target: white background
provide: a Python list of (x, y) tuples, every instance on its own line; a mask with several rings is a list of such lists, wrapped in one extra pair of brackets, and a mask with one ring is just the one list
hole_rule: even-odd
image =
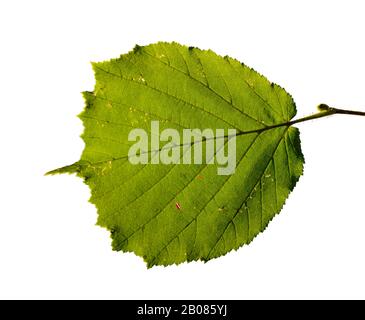
[(114, 298), (118, 299), (171, 298), (211, 299), (280, 298), (365, 298), (365, 168), (365, 117), (338, 116), (300, 124), (303, 151), (306, 158), (305, 172), (281, 213), (252, 244), (206, 264), (198, 262), (164, 268), (157, 267), (147, 270), (143, 261), (132, 254), (112, 252), (108, 232), (96, 226), (96, 208), (88, 202), (89, 191), (79, 178), (68, 175), (44, 177), (46, 171), (77, 161), (83, 148), (81, 121), (75, 116), (84, 108), (80, 91), (93, 89), (94, 81), (90, 62), (113, 58), (132, 49), (135, 44), (143, 45), (162, 40), (172, 40), (229, 55), (243, 61), (282, 86), (295, 97), (299, 116), (311, 114), (319, 103), (365, 111), (365, 25), (363, 1), (140, 1), (2, 1), (0, 5), (0, 169), (0, 298)]

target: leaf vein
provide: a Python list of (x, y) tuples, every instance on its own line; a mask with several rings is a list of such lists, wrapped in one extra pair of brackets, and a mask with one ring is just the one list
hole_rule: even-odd
[(209, 111), (181, 98), (172, 94), (147, 84), (140, 83), (140, 82), (133, 79), (130, 79), (123, 76), (120, 76), (116, 74), (96, 66), (97, 69), (105, 73), (115, 77), (122, 80), (134, 83), (138, 85), (143, 86), (167, 96), (172, 98), (180, 102), (190, 106), (207, 114), (214, 118), (215, 118), (225, 123), (234, 128), (240, 132), (243, 131), (234, 125), (233, 124), (228, 122), (224, 119), (215, 114), (214, 114)]
[[(219, 242), (222, 238), (227, 229), (231, 222), (235, 219), (239, 212), (242, 208), (244, 204), (252, 194), (252, 193), (257, 186), (269, 165), (271, 161), (270, 159), (267, 164), (265, 169), (263, 171), (255, 185), (254, 185), (250, 191), (250, 192), (242, 202), (240, 206), (236, 211), (234, 215), (228, 222), (226, 226), (221, 234), (218, 238), (214, 245), (209, 252), (207, 256), (208, 260), (214, 249)], [(273, 158), (280, 143), (285, 136), (286, 132), (287, 132), (287, 128), (286, 128), (282, 136), (279, 140), (270, 158)], [(248, 219), (248, 226), (249, 224), (249, 218)], [(249, 217), (249, 212), (248, 214), (247, 212), (248, 216)], [(247, 211), (248, 213), (248, 209), (247, 207)], [(262, 228), (261, 226), (261, 230), (262, 232)], [(249, 231), (248, 234), (249, 236)]]

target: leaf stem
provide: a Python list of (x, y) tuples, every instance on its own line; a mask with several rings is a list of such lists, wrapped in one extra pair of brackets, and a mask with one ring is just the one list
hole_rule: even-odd
[(319, 118), (325, 117), (336, 114), (345, 114), (350, 115), (365, 116), (365, 112), (356, 111), (341, 109), (333, 108), (328, 106), (324, 104), (322, 104), (318, 106), (319, 112), (315, 114), (302, 118), (288, 122), (287, 125), (291, 125), (302, 122)]
[(365, 116), (365, 112), (348, 110), (344, 109), (339, 109), (331, 107), (325, 104), (321, 104), (318, 106), (319, 112), (305, 117), (283, 123), (278, 124), (264, 127), (264, 128), (254, 130), (237, 132), (237, 135), (240, 135), (254, 133), (260, 133), (274, 128), (281, 127), (286, 126), (284, 127), (289, 127), (295, 124), (325, 117), (330, 116), (336, 114), (341, 114), (361, 116)]

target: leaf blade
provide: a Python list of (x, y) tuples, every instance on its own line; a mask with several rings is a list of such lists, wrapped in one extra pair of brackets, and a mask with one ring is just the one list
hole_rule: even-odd
[[(86, 107), (80, 116), (86, 128), (82, 136), (86, 144), (80, 162), (51, 173), (77, 172), (89, 186), (92, 194), (90, 200), (98, 209), (98, 224), (111, 231), (113, 250), (132, 251), (145, 259), (148, 266), (177, 264), (186, 261), (201, 260), (208, 261), (250, 242), (258, 234), (263, 231), (274, 216), (279, 213), (287, 197), (302, 173), (304, 160), (300, 147), (299, 130), (288, 126), (269, 128), (274, 125), (288, 122), (296, 113), (295, 103), (289, 94), (253, 70), (229, 57), (221, 57), (210, 51), (189, 48), (175, 43), (159, 43), (139, 48), (117, 59), (93, 64), (96, 79), (95, 92), (84, 92)], [(131, 145), (127, 138), (131, 128), (143, 128), (150, 134), (149, 122), (159, 120), (161, 129), (174, 128), (182, 135), (184, 129), (190, 128), (237, 129), (237, 146), (236, 172), (228, 177), (216, 175), (217, 165), (177, 165), (150, 164), (133, 165), (127, 161), (128, 150)]]

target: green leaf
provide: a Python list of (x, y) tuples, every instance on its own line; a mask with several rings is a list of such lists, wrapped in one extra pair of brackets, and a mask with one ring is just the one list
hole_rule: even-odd
[[(106, 62), (93, 63), (96, 80), (94, 92), (84, 92), (86, 107), (80, 116), (86, 128), (82, 136), (85, 143), (85, 148), (79, 162), (50, 173), (77, 173), (91, 189), (91, 202), (98, 208), (98, 224), (111, 231), (113, 250), (132, 252), (144, 258), (148, 266), (177, 264), (186, 261), (200, 260), (207, 261), (251, 242), (256, 235), (265, 229), (269, 222), (282, 208), (288, 196), (302, 173), (304, 160), (300, 149), (299, 130), (287, 124), (296, 113), (294, 101), (287, 92), (252, 69), (229, 57), (222, 57), (209, 50), (202, 50), (173, 43), (158, 43), (143, 47), (137, 46), (132, 52)], [(236, 171), (230, 175), (217, 175), (218, 164), (133, 164), (128, 161), (128, 150), (135, 143), (128, 140), (128, 135), (133, 128), (142, 128), (151, 135), (151, 121), (160, 121), (160, 131), (167, 128), (175, 129), (182, 135), (184, 129), (236, 129)], [(157, 151), (148, 144), (149, 160)], [(206, 146), (207, 140), (196, 140), (193, 146), (199, 143)], [(183, 144), (175, 146), (183, 151)], [(228, 140), (226, 136), (224, 142), (226, 149)]]

